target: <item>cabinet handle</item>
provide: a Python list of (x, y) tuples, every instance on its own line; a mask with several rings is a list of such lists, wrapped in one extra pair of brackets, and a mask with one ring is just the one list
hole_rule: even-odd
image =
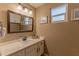
[(38, 48), (38, 51), (40, 51), (40, 48)]
[(41, 46), (43, 44), (41, 41)]
[(38, 47), (37, 49), (37, 54), (38, 52)]
[(37, 54), (40, 50), (40, 48), (37, 48)]

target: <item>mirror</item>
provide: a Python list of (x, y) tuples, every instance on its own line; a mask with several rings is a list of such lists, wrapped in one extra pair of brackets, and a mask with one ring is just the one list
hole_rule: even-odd
[(10, 24), (9, 23), (10, 27), (10, 32), (19, 32), (20, 31), (20, 27), (21, 15), (10, 12), (9, 14), (9, 18)]
[(8, 25), (8, 33), (13, 33), (20, 32), (24, 32), (33, 31), (33, 19), (34, 18), (30, 17), (16, 13), (12, 11), (8, 10), (8, 23), (7, 21)]

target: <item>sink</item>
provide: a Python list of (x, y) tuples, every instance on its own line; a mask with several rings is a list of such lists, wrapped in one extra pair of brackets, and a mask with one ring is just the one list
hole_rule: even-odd
[(23, 38), (20, 38), (20, 42), (23, 43), (28, 43), (32, 41), (33, 41), (35, 40), (30, 37), (27, 37), (27, 39), (23, 41)]

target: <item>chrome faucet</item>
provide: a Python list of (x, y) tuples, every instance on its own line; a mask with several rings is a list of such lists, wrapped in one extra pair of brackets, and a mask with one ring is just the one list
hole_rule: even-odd
[(22, 40), (25, 41), (27, 40), (27, 37), (25, 35)]

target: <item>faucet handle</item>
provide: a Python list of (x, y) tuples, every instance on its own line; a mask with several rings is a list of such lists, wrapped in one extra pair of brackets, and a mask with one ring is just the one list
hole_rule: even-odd
[(23, 41), (27, 40), (27, 37), (25, 35), (23, 38)]

